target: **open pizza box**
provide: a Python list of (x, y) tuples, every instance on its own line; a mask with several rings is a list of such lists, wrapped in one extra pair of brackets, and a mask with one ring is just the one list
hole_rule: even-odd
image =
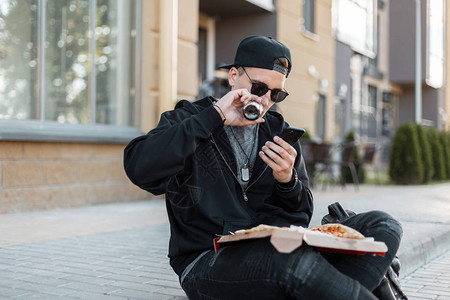
[(303, 242), (311, 246), (316, 247), (321, 251), (327, 251), (362, 255), (366, 253), (383, 256), (388, 249), (384, 242), (376, 241), (372, 238), (359, 239), (355, 239), (336, 237), (332, 235), (310, 230), (305, 228), (292, 225), (290, 228), (270, 229), (259, 231), (240, 234), (232, 234), (218, 237), (214, 239), (214, 245), (216, 253), (218, 252), (220, 245), (228, 243), (251, 239), (270, 237), (271, 244), (281, 253), (289, 253), (301, 246)]

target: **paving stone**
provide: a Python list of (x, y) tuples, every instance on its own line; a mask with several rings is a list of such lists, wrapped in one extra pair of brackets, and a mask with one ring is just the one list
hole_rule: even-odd
[(15, 289), (7, 287), (0, 286), (0, 295), (2, 298), (6, 298), (6, 297), (10, 298), (19, 297), (32, 294), (28, 291), (27, 291), (19, 289)]
[(165, 289), (158, 290), (154, 293), (156, 294), (169, 295), (180, 297), (185, 296), (185, 292), (180, 289), (174, 288), (163, 288)]
[[(77, 231), (53, 236), (51, 231), (46, 233), (47, 240), (36, 241), (30, 238), (29, 242), (0, 247), (0, 299), (75, 299), (90, 300), (106, 299), (187, 300), (185, 294), (179, 285), (178, 278), (169, 265), (167, 250), (169, 239), (169, 225), (167, 223), (128, 227), (122, 225), (112, 229), (105, 226), (104, 231), (97, 225), (95, 232), (83, 229), (92, 225), (78, 223), (81, 232), (91, 232), (80, 236)], [(410, 249), (411, 242), (418, 238), (428, 238), (425, 233), (434, 231), (438, 228), (450, 228), (449, 214), (443, 203), (433, 202), (433, 195), (441, 194), (448, 198), (450, 184), (410, 188), (415, 191), (405, 193), (403, 189), (396, 187), (371, 187), (361, 186), (360, 192), (356, 193), (351, 189), (342, 190), (337, 188), (326, 192), (315, 191), (315, 210), (314, 222), (319, 222), (328, 204), (339, 201), (347, 208), (358, 211), (387, 207), (392, 215), (399, 216), (405, 229), (421, 227), (421, 231), (411, 237), (406, 229), (402, 245), (403, 249)], [(419, 268), (415, 261), (402, 261), (402, 265), (409, 265), (410, 273), (404, 271), (401, 283), (410, 300), (431, 299), (450, 299), (450, 251), (447, 244), (439, 244), (437, 238), (434, 247), (438, 246), (443, 254), (436, 258), (426, 255), (426, 263)], [(110, 217), (102, 213), (103, 207), (89, 207), (62, 211), (70, 219), (81, 219), (71, 217), (72, 212), (78, 216), (86, 212), (92, 220), (97, 213), (103, 217)], [(38, 224), (59, 215), (60, 211), (20, 215), (19, 222), (34, 218), (30, 224)], [(6, 228), (12, 228), (9, 224), (19, 224), (11, 214), (0, 220), (0, 237)], [(117, 210), (127, 210), (139, 212), (141, 206), (130, 203), (117, 205)], [(414, 207), (423, 207), (424, 200), (435, 209), (427, 209), (426, 214), (418, 214)], [(158, 208), (153, 213), (161, 213), (164, 209), (164, 202), (157, 202)], [(104, 206), (109, 214), (114, 213), (114, 205)], [(152, 210), (147, 210), (148, 218), (152, 217)], [(114, 225), (107, 221), (108, 226)]]
[(450, 265), (446, 262), (450, 261), (450, 249), (444, 254), (434, 259), (434, 260), (418, 269), (407, 277), (401, 279), (401, 284), (406, 294), (410, 300), (433, 299), (450, 299), (450, 277), (443, 275), (450, 273)]

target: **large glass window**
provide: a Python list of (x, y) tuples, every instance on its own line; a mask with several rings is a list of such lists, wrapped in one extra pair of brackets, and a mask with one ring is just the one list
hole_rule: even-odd
[(138, 8), (139, 0), (1, 0), (0, 5), (0, 120), (33, 120), (49, 124), (76, 124), (91, 125), (138, 126), (134, 110), (139, 97), (138, 88), (139, 76), (137, 60), (137, 34), (139, 27)]
[(427, 70), (427, 76), (426, 80), (429, 85), (435, 88), (441, 88), (444, 83), (444, 69), (445, 61), (444, 57), (445, 49), (445, 4), (444, 0), (434, 0), (432, 1), (428, 0), (427, 3)]
[(30, 119), (36, 119), (38, 110), (37, 103), (37, 90), (35, 85), (37, 74), (37, 69), (38, 20), (38, 15), (39, 9), (35, 0), (25, 0), (21, 1), (0, 1), (0, 119), (15, 119), (19, 120)]
[(89, 0), (68, 1), (48, 0), (46, 8), (45, 29), (45, 42), (44, 46), (45, 58), (45, 78), (44, 97), (45, 120), (54, 121), (61, 123), (90, 123), (90, 113), (88, 88), (89, 84), (89, 70), (92, 60), (90, 49), (90, 23)]
[(304, 23), (303, 25), (305, 30), (312, 33), (315, 33), (315, 0), (303, 0), (303, 17)]
[(333, 0), (333, 28), (336, 39), (348, 45), (358, 52), (373, 58), (376, 53), (376, 33), (377, 29), (376, 18), (376, 10), (377, 0)]

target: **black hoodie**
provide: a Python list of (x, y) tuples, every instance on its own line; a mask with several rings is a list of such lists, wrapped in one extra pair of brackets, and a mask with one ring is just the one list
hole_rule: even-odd
[[(297, 225), (308, 226), (313, 210), (312, 196), (308, 186), (308, 179), (298, 141), (294, 146), (298, 153), (295, 164), (299, 180), (295, 185), (288, 186), (276, 182), (271, 169), (257, 155), (252, 175), (246, 189), (242, 188), (235, 175), (237, 168), (233, 152), (220, 115), (212, 105), (213, 98), (206, 97), (193, 103), (185, 100), (178, 102), (174, 110), (163, 113), (157, 127), (145, 135), (132, 140), (124, 150), (124, 164), (126, 173), (133, 183), (155, 195), (165, 193), (167, 209), (171, 227), (171, 235), (169, 247), (169, 255), (173, 269), (180, 276), (184, 269), (200, 252), (213, 248), (213, 239), (218, 234), (227, 234), (231, 231), (248, 228), (261, 224), (281, 226)], [(288, 126), (280, 114), (268, 111), (264, 117), (266, 122), (260, 124), (259, 129), (258, 150), (267, 141), (280, 134), (283, 128)]]

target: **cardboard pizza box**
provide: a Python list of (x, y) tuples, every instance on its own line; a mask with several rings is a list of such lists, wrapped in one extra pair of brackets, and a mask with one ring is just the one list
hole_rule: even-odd
[(289, 253), (301, 246), (303, 242), (310, 246), (317, 247), (318, 250), (362, 255), (366, 253), (383, 256), (388, 249), (384, 242), (376, 241), (372, 238), (360, 239), (353, 239), (337, 237), (316, 231), (312, 231), (299, 226), (291, 226), (290, 228), (276, 229), (270, 229), (248, 233), (232, 234), (218, 237), (214, 239), (214, 246), (217, 253), (221, 244), (240, 241), (249, 239), (264, 238), (270, 237), (271, 244), (281, 253)]

